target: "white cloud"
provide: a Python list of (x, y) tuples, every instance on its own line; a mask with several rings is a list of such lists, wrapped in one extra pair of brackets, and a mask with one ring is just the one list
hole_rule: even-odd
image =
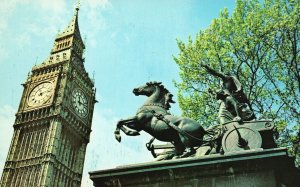
[[(32, 0), (3, 0), (5, 1), (1, 1), (0, 12), (0, 34), (4, 32), (5, 29), (9, 29), (7, 27), (7, 22), (9, 21), (9, 17), (14, 13), (17, 7), (30, 6), (35, 9), (39, 11), (43, 11), (45, 15), (50, 18), (57, 17), (55, 16), (60, 15), (66, 11), (66, 1), (64, 0), (38, 0), (40, 1)], [(51, 14), (48, 13), (50, 12)]]
[(11, 15), (14, 11), (17, 4), (18, 0), (5, 0), (1, 2), (0, 10), (1, 20), (1, 21), (5, 20), (5, 18)]
[[(29, 46), (32, 40), (33, 36), (45, 37), (49, 37), (50, 35), (54, 37), (54, 33), (56, 33), (59, 24), (61, 24), (64, 20), (60, 18), (64, 16), (67, 8), (66, 1), (62, 0), (38, 0), (40, 1), (32, 0), (5, 0), (0, 2), (0, 63), (5, 61), (7, 57), (11, 55), (6, 46), (6, 44), (17, 43), (19, 47)], [(23, 6), (26, 11), (28, 7), (36, 19), (27, 19), (27, 17), (21, 16), (26, 13), (23, 9)], [(12, 21), (14, 14), (19, 14), (20, 16), (17, 21)], [(15, 24), (19, 25), (17, 30)], [(22, 30), (21, 34), (18, 33)]]
[(8, 30), (8, 26), (7, 22), (12, 14), (14, 12), (17, 5), (17, 1), (19, 0), (3, 0), (5, 1), (1, 1), (0, 6), (0, 63), (2, 58), (3, 62), (8, 56), (8, 52), (5, 46), (4, 38), (5, 39), (4, 33)]
[(84, 11), (82, 11), (83, 16), (81, 16), (86, 18), (85, 22), (87, 23), (86, 26), (85, 30), (88, 32), (84, 33), (87, 35), (88, 39), (87, 41), (91, 47), (96, 47), (97, 43), (95, 39), (100, 30), (107, 28), (107, 23), (104, 18), (102, 14), (104, 10), (108, 10), (112, 8), (112, 7), (111, 3), (107, 0), (88, 0), (81, 4), (83, 6), (80, 8)]
[(27, 31), (29, 34), (33, 34), (37, 36), (44, 37), (53, 37), (54, 39), (54, 36), (57, 32), (59, 27), (66, 27), (69, 20), (63, 19), (61, 18), (65, 18), (68, 13), (73, 10), (70, 6), (72, 5), (66, 5), (66, 1), (62, 0), (41, 0), (37, 1), (33, 0), (28, 1), (28, 5), (32, 5), (37, 12), (38, 13), (35, 13), (39, 15), (38, 19), (28, 21)]
[(34, 4), (40, 8), (45, 11), (52, 11), (50, 12), (54, 15), (57, 15), (63, 13), (66, 9), (66, 1), (64, 0), (38, 0), (40, 1), (33, 0), (29, 0), (28, 4), (29, 3)]
[(13, 125), (14, 119), (15, 109), (8, 105), (7, 105), (0, 107), (0, 142), (1, 140), (0, 149), (0, 176), (2, 175), (3, 169), (6, 159), (8, 151), (12, 137), (13, 131)]
[[(6, 58), (11, 55), (5, 44), (10, 44), (17, 43), (19, 47), (29, 46), (33, 40), (45, 40), (45, 38), (54, 38), (56, 33), (60, 30), (64, 29), (70, 21), (74, 11), (74, 8), (77, 4), (77, 0), (70, 1), (60, 0), (3, 0), (0, 5), (0, 63), (5, 62)], [(103, 10), (111, 8), (111, 5), (108, 0), (87, 0), (82, 2), (79, 19), (80, 25), (85, 25), (81, 27), (84, 32), (82, 32), (83, 38), (87, 36), (88, 40), (87, 40), (89, 47), (96, 47), (97, 43), (95, 39), (100, 30), (108, 27), (102, 15)], [(16, 14), (20, 15), (16, 24), (15, 19), (12, 23), (13, 15)], [(30, 15), (24, 17), (27, 12), (31, 12)], [(18, 29), (14, 28), (17, 23)]]

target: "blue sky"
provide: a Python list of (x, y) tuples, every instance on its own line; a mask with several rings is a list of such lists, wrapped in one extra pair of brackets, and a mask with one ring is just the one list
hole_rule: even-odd
[[(213, 18), (217, 18), (220, 10), (227, 7), (231, 13), (235, 4), (234, 0), (154, 0), (150, 1), (134, 0), (82, 0), (79, 15), (79, 23), (82, 37), (86, 37), (86, 61), (85, 66), (90, 75), (94, 75), (96, 83), (98, 104), (96, 104), (92, 128), (91, 141), (87, 149), (84, 173), (83, 186), (91, 186), (91, 182), (88, 178), (88, 171), (113, 167), (124, 164), (129, 164), (153, 160), (150, 154), (145, 148), (145, 144), (151, 137), (143, 133), (140, 137), (127, 137), (123, 134), (123, 141), (120, 145), (114, 139), (113, 133), (117, 119), (129, 117), (134, 114), (136, 110), (144, 101), (145, 97), (137, 97), (132, 94), (132, 89), (152, 80), (162, 81), (167, 88), (176, 96), (177, 91), (172, 82), (174, 80), (180, 80), (178, 67), (174, 62), (172, 56), (177, 55), (179, 51), (176, 42), (176, 38), (186, 41), (189, 35), (193, 38), (199, 30), (208, 27)], [(0, 107), (0, 175), (5, 161), (13, 130), (14, 115), (17, 110), (23, 88), (20, 84), (25, 82), (28, 73), (34, 64), (39, 64), (49, 55), (56, 33), (67, 25), (73, 14), (76, 0), (41, 0), (37, 1), (31, 0), (2, 0), (0, 7), (0, 84), (1, 88)], [(174, 104), (171, 109), (172, 114), (181, 115), (178, 104)]]

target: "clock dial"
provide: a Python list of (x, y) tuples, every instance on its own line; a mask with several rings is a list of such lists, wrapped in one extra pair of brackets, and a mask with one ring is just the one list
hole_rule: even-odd
[(72, 104), (75, 111), (80, 117), (86, 117), (88, 113), (88, 103), (87, 98), (83, 92), (81, 90), (77, 89), (73, 92), (72, 99)]
[(44, 104), (51, 98), (53, 91), (53, 84), (49, 82), (45, 82), (36, 86), (31, 92), (28, 98), (28, 105), (31, 106), (38, 106)]

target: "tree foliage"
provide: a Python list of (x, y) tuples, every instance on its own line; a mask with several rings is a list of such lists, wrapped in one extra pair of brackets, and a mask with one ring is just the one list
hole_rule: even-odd
[(221, 10), (219, 18), (214, 19), (208, 28), (199, 32), (193, 40), (190, 36), (186, 43), (180, 40), (177, 41), (180, 50), (180, 54), (174, 58), (180, 69), (181, 82), (177, 82), (179, 103), (184, 115), (199, 120), (204, 126), (208, 126), (217, 122), (217, 112), (219, 107), (214, 95), (210, 93), (220, 88), (220, 81), (209, 75), (199, 64), (206, 64), (219, 71), (235, 75), (241, 82), (253, 108), (258, 118), (270, 119), (274, 120), (280, 132), (280, 137), (278, 141), (281, 145), (291, 147), (294, 153), (299, 153), (300, 119), (300, 63), (299, 59), (300, 43), (300, 1), (296, 0), (266, 0), (262, 2), (258, 0), (237, 0), (235, 11), (230, 15), (227, 9)]

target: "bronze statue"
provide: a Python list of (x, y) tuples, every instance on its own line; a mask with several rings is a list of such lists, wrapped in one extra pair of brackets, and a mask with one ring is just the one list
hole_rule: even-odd
[(175, 156), (182, 158), (187, 157), (195, 153), (194, 147), (203, 145), (202, 137), (207, 133), (200, 124), (194, 120), (189, 118), (183, 117), (174, 116), (169, 113), (170, 103), (175, 103), (172, 99), (172, 94), (159, 82), (149, 82), (144, 85), (140, 87), (134, 89), (133, 92), (136, 96), (143, 95), (147, 96), (148, 98), (144, 104), (144, 105), (139, 108), (135, 116), (129, 118), (124, 120), (120, 120), (117, 124), (115, 135), (116, 139), (120, 142), (121, 141), (120, 130), (122, 130), (126, 135), (133, 136), (139, 135), (139, 131), (144, 130), (155, 138), (161, 141), (170, 142), (174, 145), (175, 149), (175, 153), (169, 154), (167, 160)]
[(246, 95), (243, 91), (242, 85), (241, 84), (239, 80), (234, 76), (226, 75), (222, 73), (216, 71), (206, 65), (200, 65), (203, 67), (207, 70), (207, 72), (217, 77), (222, 79), (223, 84), (222, 86), (222, 90), (218, 91), (216, 95), (217, 95), (217, 99), (222, 101), (221, 102), (219, 112), (219, 119), (221, 124), (234, 120), (235, 121), (247, 121), (254, 120), (255, 116), (251, 107), (251, 105)]
[[(142, 129), (154, 137), (145, 145), (155, 158), (158, 154), (155, 151), (156, 147), (152, 144), (155, 139), (173, 144), (173, 150), (169, 151), (171, 145), (167, 145), (166, 150), (159, 154), (158, 160), (166, 160), (176, 158), (183, 158), (193, 156), (199, 156), (209, 154), (222, 154), (227, 152), (231, 152), (244, 150), (275, 147), (276, 145), (274, 141), (273, 136), (275, 126), (270, 120), (254, 121), (248, 121), (255, 118), (253, 112), (248, 107), (243, 105), (247, 103), (247, 99), (242, 91), (242, 87), (237, 79), (226, 77), (227, 75), (220, 74), (206, 67), (211, 74), (216, 75), (223, 78), (223, 89), (217, 92), (217, 99), (222, 101), (220, 109), (221, 113), (221, 117), (222, 125), (211, 125), (208, 129), (204, 129), (199, 123), (190, 118), (174, 116), (169, 113), (170, 103), (175, 103), (172, 98), (174, 96), (159, 82), (149, 82), (140, 87), (133, 89), (133, 93), (137, 96), (144, 95), (148, 97), (145, 103), (141, 106), (133, 117), (118, 121), (115, 133), (115, 137), (120, 143), (121, 139), (120, 130), (129, 136), (137, 136)], [(261, 136), (260, 131), (265, 131)]]

